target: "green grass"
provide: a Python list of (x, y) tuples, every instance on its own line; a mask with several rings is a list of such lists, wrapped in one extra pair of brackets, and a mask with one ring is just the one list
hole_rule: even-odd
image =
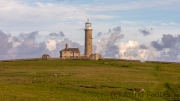
[[(91, 60), (38, 60), (36, 61), (29, 61), (7, 62), (0, 62), (0, 101), (164, 101), (169, 100), (174, 98), (179, 99), (180, 97), (180, 65), (176, 64), (147, 63), (129, 62), (125, 61), (113, 60), (101, 60), (97, 61)], [(135, 94), (126, 88), (141, 88), (141, 87), (145, 89), (145, 91), (143, 94), (138, 92)], [(169, 93), (163, 96), (157, 96), (158, 92), (165, 93)]]

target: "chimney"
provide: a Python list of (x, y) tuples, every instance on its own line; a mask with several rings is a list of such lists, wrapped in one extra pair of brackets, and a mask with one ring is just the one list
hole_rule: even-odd
[(66, 51), (68, 48), (68, 44), (66, 44), (66, 49), (65, 47)]

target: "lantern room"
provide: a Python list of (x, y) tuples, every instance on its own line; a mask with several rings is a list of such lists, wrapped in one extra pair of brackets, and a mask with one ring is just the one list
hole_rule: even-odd
[(90, 24), (89, 18), (85, 25), (85, 29), (92, 29), (91, 26), (91, 22)]

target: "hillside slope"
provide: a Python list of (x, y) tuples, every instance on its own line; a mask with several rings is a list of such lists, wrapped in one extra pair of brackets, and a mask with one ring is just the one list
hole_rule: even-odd
[[(97, 61), (89, 60), (39, 60), (35, 61), (30, 61), (3, 62), (0, 62), (0, 101), (118, 101), (133, 101), (153, 101), (162, 101), (180, 99), (180, 65), (178, 64), (147, 63), (133, 62), (114, 60), (101, 60)], [(139, 91), (142, 87), (146, 92), (140, 93)]]

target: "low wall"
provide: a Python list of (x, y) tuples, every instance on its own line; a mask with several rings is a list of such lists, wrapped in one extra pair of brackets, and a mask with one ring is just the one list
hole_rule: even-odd
[[(88, 57), (72, 57), (70, 58), (65, 58), (63, 59), (71, 60), (90, 60), (90, 58)], [(60, 58), (62, 59), (64, 58)]]
[(26, 61), (30, 60), (28, 61), (33, 60), (42, 60), (42, 58), (25, 58), (23, 59), (16, 59), (4, 60), (0, 60), (0, 62), (5, 62), (18, 61)]
[[(65, 60), (62, 58), (49, 58), (45, 59), (41, 58), (26, 58), (22, 59), (14, 59), (4, 60), (0, 60), (0, 62), (7, 62), (20, 61), (30, 61), (43, 60)], [(79, 60), (89, 60), (91, 59), (86, 57), (82, 57), (80, 58), (65, 58), (68, 60), (76, 60), (74, 59)]]
[(139, 60), (134, 60), (122, 59), (110, 58), (104, 58), (101, 60), (116, 60), (123, 61), (136, 62), (142, 62)]
[(156, 63), (169, 64), (180, 64), (179, 62), (172, 62), (160, 61), (144, 61), (147, 63)]
[[(38, 58), (32, 58), (18, 59), (3, 60), (0, 60), (0, 62), (6, 62), (21, 61), (29, 61), (44, 60), (93, 60), (90, 58), (86, 57), (82, 57), (74, 58), (76, 57), (72, 58), (65, 58), (67, 59), (59, 58), (50, 58), (46, 59)], [(124, 59), (110, 58), (103, 58), (99, 60), (116, 60), (121, 61), (136, 62), (142, 62), (139, 60), (132, 60)], [(155, 63), (170, 64), (180, 64), (180, 62), (173, 62), (159, 61), (145, 61), (145, 63)]]

